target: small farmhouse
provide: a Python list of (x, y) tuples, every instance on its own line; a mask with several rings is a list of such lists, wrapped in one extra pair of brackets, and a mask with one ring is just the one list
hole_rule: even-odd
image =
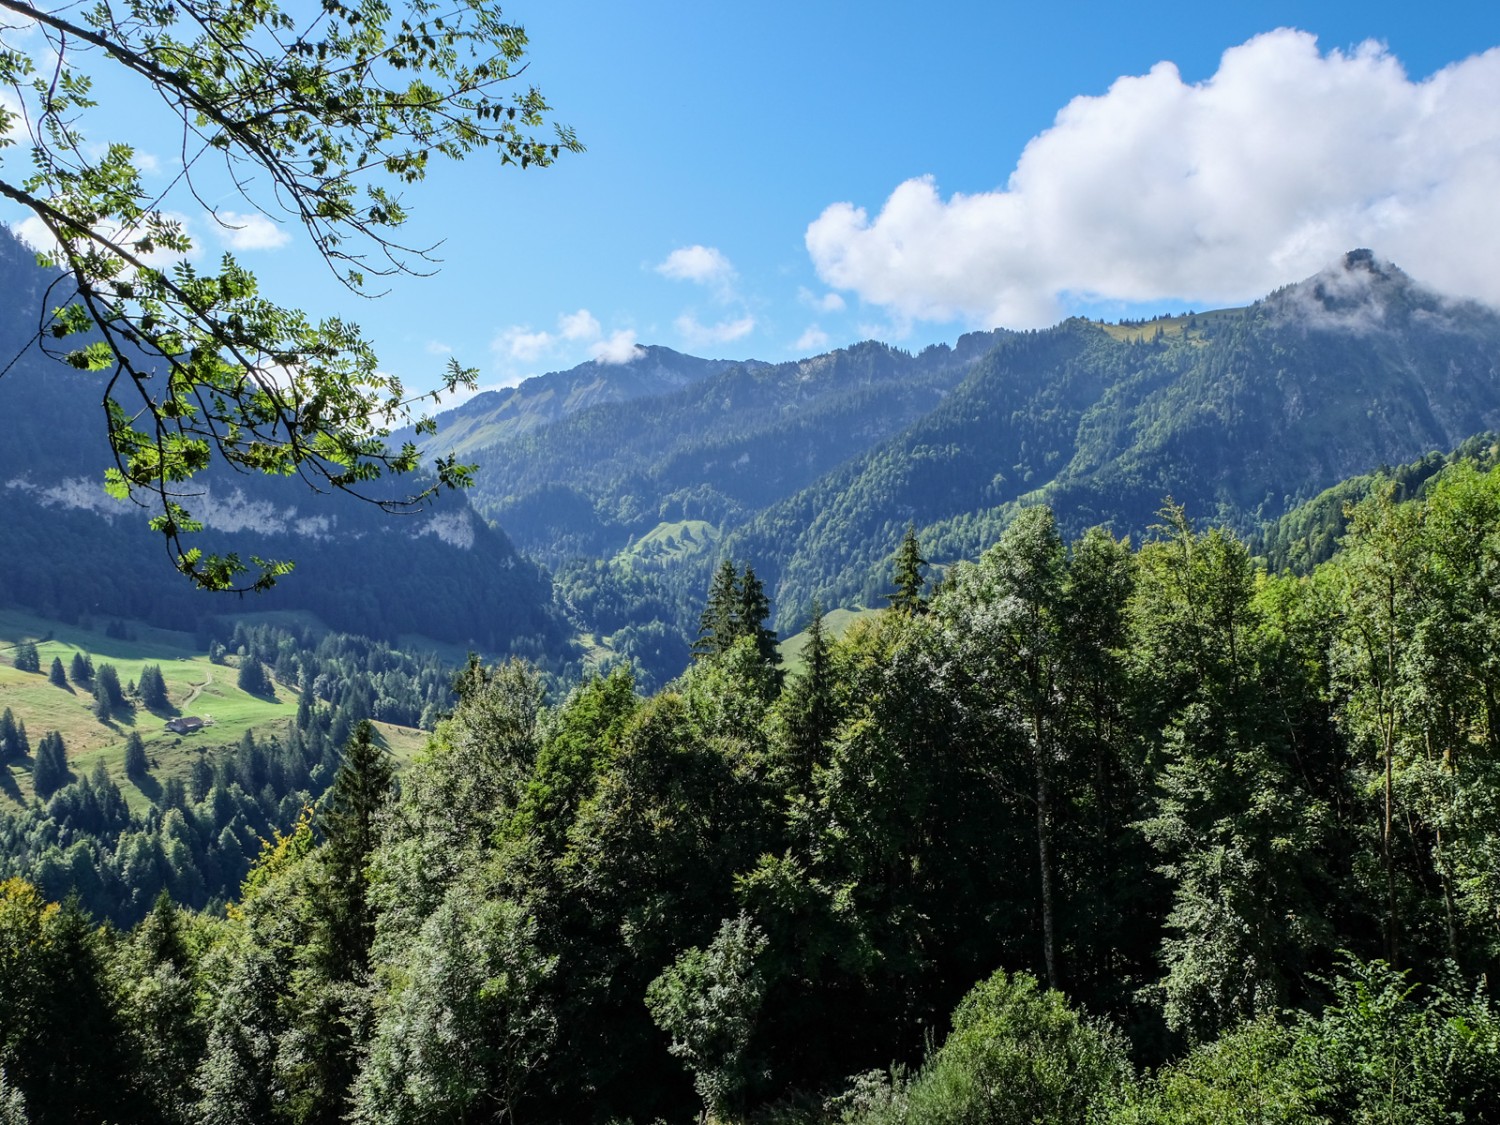
[(193, 733), (203, 728), (205, 724), (201, 718), (190, 716), (184, 716), (168, 720), (165, 725), (165, 729), (169, 732), (181, 734)]

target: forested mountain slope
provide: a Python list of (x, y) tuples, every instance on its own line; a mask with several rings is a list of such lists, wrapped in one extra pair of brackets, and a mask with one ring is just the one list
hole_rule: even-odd
[[(664, 521), (688, 518), (734, 527), (762, 508), (810, 484), (835, 466), (925, 414), (962, 378), (970, 365), (1005, 333), (964, 336), (956, 348), (934, 347), (915, 357), (873, 341), (796, 363), (734, 366), (670, 394), (593, 406), (547, 427), (484, 447), (473, 433), (461, 453), (481, 464), (472, 499), (481, 512), (497, 517), (521, 548), (550, 563), (581, 555), (611, 555)], [(428, 441), (431, 452), (450, 453), (448, 415), (440, 415), (438, 438)]]
[(1133, 332), (1077, 320), (1036, 335), (1026, 347), (1000, 345), (941, 406), (899, 435), (756, 519), (724, 549), (752, 560), (779, 602), (779, 621), (787, 624), (815, 595), (832, 604), (870, 599), (885, 583), (887, 559), (907, 522), (915, 522), (932, 558), (946, 562), (978, 554), (1025, 503), (1047, 502), (1070, 534), (1100, 523), (1119, 535), (1141, 535), (1168, 495), (1185, 504), (1191, 516), (1250, 532), (1343, 478), (1445, 449), (1500, 423), (1500, 316), (1475, 304), (1452, 304), (1366, 252), (1354, 252), (1341, 265), (1243, 309), (1175, 318)]
[[(1406, 504), (1379, 486), (1356, 506), (1338, 552), (1309, 576), (1264, 575), (1232, 531), (1197, 531), (1176, 507), (1150, 541), (1130, 546), (1097, 529), (1069, 541), (1045, 505), (1026, 509), (977, 560), (954, 564), (940, 590), (867, 615), (836, 641), (814, 629), (797, 673), (780, 674), (753, 612), (721, 615), (700, 658), (661, 692), (641, 696), (623, 668), (549, 701), (538, 676), (519, 662), (465, 670), (453, 709), (395, 786), (390, 761), (356, 732), (318, 809), (261, 851), (223, 918), (145, 897), (245, 871), (236, 843), (334, 763), (256, 743), (199, 770), (143, 822), (124, 823), (112, 779), (86, 777), (8, 823), (25, 877), (0, 881), (0, 1104), (13, 1120), (271, 1124), (294, 1121), (722, 1122), (726, 1125), (874, 1125), (1043, 1121), (1065, 1125), (1490, 1123), (1500, 1102), (1500, 806), (1499, 607), (1500, 471), (1455, 463)], [(134, 928), (95, 930), (71, 887)], [(325, 655), (284, 653), (316, 691)]]
[[(203, 547), (296, 561), (296, 569), (267, 594), (250, 601), (204, 594), (173, 570), (159, 536), (146, 528), (147, 511), (106, 497), (101, 482), (110, 459), (102, 407), (103, 377), (77, 372), (41, 354), (35, 341), (44, 288), (52, 278), (12, 236), (0, 232), (0, 272), (9, 298), (0, 311), (0, 388), (0, 513), (7, 544), (0, 598), (64, 621), (81, 615), (130, 617), (192, 631), (202, 617), (246, 608), (311, 610), (335, 628), (389, 639), (406, 632), (494, 652), (521, 651), (539, 659), (558, 657), (566, 647), (546, 574), (517, 554), (504, 535), (475, 514), (463, 495), (443, 495), (414, 515), (389, 515), (376, 506), (342, 494), (318, 495), (294, 479), (270, 479), (223, 470), (205, 475), (206, 489), (191, 506), (206, 525)], [(420, 484), (400, 480), (374, 483), (376, 494), (403, 495)]]
[[(463, 455), (535, 430), (591, 406), (672, 392), (735, 365), (734, 361), (701, 359), (658, 346), (640, 348), (635, 358), (626, 363), (592, 360), (569, 370), (533, 377), (512, 388), (484, 392), (442, 415), (433, 446)], [(752, 369), (761, 365), (752, 360), (743, 365)]]
[[(1478, 305), (1448, 301), (1362, 249), (1321, 273), (1247, 307), (1115, 325), (1075, 319), (1041, 332), (976, 334), (915, 357), (872, 342), (793, 364), (731, 367), (672, 393), (590, 406), (555, 423), (487, 444), (478, 429), (465, 430), (465, 454), (483, 463), (474, 503), (505, 526), (522, 549), (554, 565), (576, 558), (645, 560), (681, 604), (698, 603), (719, 554), (751, 562), (771, 590), (783, 629), (800, 621), (815, 596), (829, 605), (871, 603), (885, 587), (888, 556), (908, 524), (915, 524), (931, 557), (943, 563), (977, 555), (1024, 505), (1045, 500), (1070, 534), (1099, 523), (1119, 534), (1141, 534), (1168, 495), (1185, 504), (1190, 514), (1250, 533), (1343, 478), (1452, 448), (1475, 433), (1500, 425), (1500, 316)], [(713, 531), (653, 562), (628, 549), (640, 538), (675, 530), (677, 521), (703, 521)]]

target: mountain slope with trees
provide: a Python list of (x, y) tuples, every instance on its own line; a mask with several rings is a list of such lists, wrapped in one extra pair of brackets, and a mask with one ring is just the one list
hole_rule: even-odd
[[(638, 354), (623, 363), (596, 359), (564, 372), (556, 372), (526, 379), (515, 387), (481, 393), (434, 419), (438, 428), (425, 444), (462, 457), (550, 424), (588, 407), (655, 395), (668, 394), (735, 365), (734, 361), (701, 359), (658, 346), (638, 348)], [(743, 365), (753, 369), (761, 365), (748, 360)]]
[[(610, 556), (666, 520), (697, 519), (734, 525), (767, 504), (792, 493), (881, 437), (897, 432), (931, 408), (990, 344), (995, 334), (980, 334), (962, 339), (957, 348), (935, 347), (915, 357), (872, 342), (789, 365), (736, 364), (669, 394), (595, 405), (544, 428), (490, 443), (479, 433), (466, 434), (465, 455), (480, 463), (471, 497), (478, 509), (498, 519), (523, 550), (552, 565), (577, 555)], [(439, 416), (439, 434), (424, 447), (429, 454), (448, 455), (447, 416)]]
[(779, 623), (790, 623), (813, 596), (868, 605), (904, 524), (915, 521), (934, 559), (944, 562), (974, 557), (1026, 503), (1047, 502), (1070, 534), (1099, 523), (1124, 536), (1144, 533), (1164, 498), (1173, 496), (1195, 514), (1248, 534), (1348, 476), (1453, 447), (1500, 422), (1500, 315), (1476, 305), (1450, 303), (1364, 252), (1355, 252), (1336, 268), (1239, 311), (1178, 317), (1126, 339), (1097, 324), (1077, 320), (1040, 334), (1029, 350), (999, 346), (943, 404), (908, 430), (750, 522), (725, 548), (754, 562), (775, 595)]
[[(516, 651), (554, 662), (567, 656), (566, 630), (552, 606), (550, 579), (517, 553), (504, 535), (478, 516), (461, 493), (446, 493), (415, 513), (395, 514), (341, 492), (319, 495), (294, 478), (243, 474), (222, 468), (206, 472), (193, 485), (195, 511), (206, 526), (198, 538), (212, 551), (294, 560), (297, 568), (254, 602), (256, 609), (304, 609), (318, 614), (330, 627), (392, 639), (405, 632), (492, 652)], [(0, 232), (0, 273), (18, 297), (0, 310), (0, 352), (11, 365), (0, 381), (0, 417), (5, 418), (5, 440), (0, 443), (0, 517), (7, 530), (7, 558), (0, 599), (60, 620), (75, 621), (80, 615), (134, 618), (193, 632), (199, 621), (232, 608), (194, 588), (174, 572), (159, 535), (147, 529), (137, 506), (107, 497), (101, 473), (110, 456), (97, 378), (57, 363), (37, 348), (35, 304), (52, 277), (9, 232)]]
[[(1217, 1121), (1486, 1123), (1500, 1100), (1500, 885), (1495, 876), (1500, 612), (1491, 585), (1500, 554), (1500, 471), (1456, 460), (1406, 503), (1382, 480), (1354, 507), (1338, 552), (1304, 576), (1265, 574), (1232, 530), (1197, 531), (1179, 506), (1160, 510), (1155, 535), (1135, 548), (1100, 529), (1069, 537), (1047, 506), (1028, 506), (976, 560), (953, 565), (936, 593), (920, 591), (923, 544), (911, 540), (891, 603), (831, 641), (817, 629), (801, 669), (783, 680), (752, 619), (766, 609), (750, 570), (725, 567), (698, 660), (665, 690), (642, 697), (623, 668), (548, 701), (538, 676), (518, 662), (463, 672), (454, 708), (395, 790), (384, 756), (355, 728), (323, 805), (265, 847), (226, 918), (177, 911), (162, 899), (128, 932), (95, 929), (76, 902), (57, 908), (20, 878), (0, 885), (0, 1039), (7, 1104), (39, 1121), (100, 1119), (101, 1083), (131, 1118), (188, 1122), (519, 1120), (577, 1122), (712, 1120), (763, 1125), (882, 1125), (916, 1121), (1138, 1125)], [(89, 1067), (56, 1046), (86, 1016)], [(186, 848), (192, 824), (179, 808), (164, 817)]]
[[(551, 425), (491, 445), (478, 428), (465, 432), (466, 450), (482, 463), (473, 501), (511, 531), (521, 548), (557, 566), (577, 557), (627, 566), (658, 584), (686, 621), (721, 556), (750, 561), (765, 581), (782, 628), (803, 621), (814, 596), (831, 605), (875, 604), (890, 553), (908, 524), (916, 524), (932, 557), (943, 564), (978, 555), (1024, 504), (1046, 501), (1070, 534), (1096, 524), (1139, 537), (1166, 496), (1247, 535), (1348, 476), (1453, 448), (1477, 432), (1500, 426), (1500, 316), (1476, 304), (1448, 301), (1362, 249), (1319, 274), (1249, 306), (1111, 326), (1077, 319), (1040, 332), (977, 334), (912, 357), (875, 343), (775, 367), (731, 367), (674, 393), (592, 406)], [(715, 534), (653, 563), (631, 550), (632, 542), (685, 519), (711, 524)]]

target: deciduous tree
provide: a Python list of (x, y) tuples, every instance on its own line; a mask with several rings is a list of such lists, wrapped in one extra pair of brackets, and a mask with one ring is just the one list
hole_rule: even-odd
[[(379, 370), (374, 351), (357, 326), (335, 319), (316, 321), (263, 295), (253, 274), (228, 254), (212, 267), (195, 264), (182, 209), (210, 209), (209, 221), (231, 230), (246, 221), (203, 201), (229, 197), (251, 216), (296, 226), (344, 285), (364, 293), (368, 277), (421, 270), (428, 258), (398, 239), (409, 212), (399, 190), (423, 179), (432, 163), (488, 148), (504, 165), (543, 166), (581, 145), (565, 126), (544, 137), (550, 109), (537, 88), (519, 85), (528, 38), (487, 0), (408, 0), (389, 6), (376, 0), (334, 0), (308, 8), (263, 1), (190, 0), (78, 7), (52, 0), (0, 0), (0, 130), (11, 150), (0, 174), (0, 196), (28, 210), (43, 231), (47, 258), (62, 267), (38, 329), (45, 346), (76, 369), (99, 373), (115, 465), (106, 473), (110, 491), (147, 505), (177, 567), (208, 588), (264, 587), (289, 568), (285, 562), (203, 554), (188, 539), (202, 525), (185, 507), (192, 479), (217, 461), (245, 471), (298, 476), (314, 487), (343, 489), (397, 507), (414, 498), (370, 491), (375, 478), (418, 468), (416, 446), (389, 447), (384, 440), (413, 402), (399, 380)], [(99, 73), (139, 117), (159, 110), (182, 162), (165, 193), (144, 182), (141, 156), (128, 144), (95, 131), (93, 81)], [(466, 484), (468, 468), (440, 458), (434, 487)], [(475, 378), (454, 361), (445, 378), (449, 387)]]

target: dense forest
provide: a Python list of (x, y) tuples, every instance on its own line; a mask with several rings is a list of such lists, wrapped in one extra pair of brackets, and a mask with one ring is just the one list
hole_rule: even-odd
[[(0, 718), (0, 776), (9, 783), (11, 765), (30, 763), (37, 801), (0, 813), (0, 878), (21, 877), (54, 901), (72, 900), (95, 917), (126, 928), (140, 921), (163, 891), (180, 905), (222, 915), (265, 841), (290, 824), (328, 788), (338, 768), (341, 749), (364, 719), (428, 729), (452, 706), (451, 675), (435, 655), (411, 656), (366, 638), (282, 627), (237, 625), (205, 641), (215, 662), (234, 660), (240, 685), (258, 695), (274, 696), (278, 684), (297, 690), (295, 717), (257, 738), (251, 729), (226, 750), (196, 752), (184, 776), (156, 770), (135, 726), (126, 748), (126, 775), (153, 800), (148, 814), (134, 814), (101, 759), (79, 777), (67, 765), (68, 750), (59, 732), (32, 732), (6, 708)], [(105, 680), (113, 666), (101, 663), (97, 676), (86, 670), (86, 657), (74, 656), (73, 681)], [(132, 698), (115, 706), (150, 708), (151, 665)]]
[(1069, 540), (1047, 506), (1026, 507), (976, 561), (954, 564), (930, 590), (917, 536), (900, 548), (886, 608), (832, 639), (816, 616), (798, 668), (782, 668), (766, 625), (766, 590), (750, 567), (719, 567), (688, 671), (650, 696), (621, 667), (549, 702), (541, 677), (521, 662), (467, 667), (425, 753), (398, 777), (365, 726), (353, 726), (327, 793), (261, 851), (224, 916), (178, 908), (162, 896), (135, 925), (99, 928), (84, 902), (16, 877), (0, 886), (0, 1120), (208, 1122), (748, 1121), (763, 1122), (1488, 1122), (1500, 1104), (1500, 1019), (1490, 994), (1500, 963), (1500, 777), (1500, 473), (1457, 459), (1401, 500), (1391, 479), (1372, 479), (1349, 511), (1336, 553), (1300, 574), (1266, 572), (1235, 533), (1201, 529), (1171, 504), (1139, 547), (1096, 529)]

